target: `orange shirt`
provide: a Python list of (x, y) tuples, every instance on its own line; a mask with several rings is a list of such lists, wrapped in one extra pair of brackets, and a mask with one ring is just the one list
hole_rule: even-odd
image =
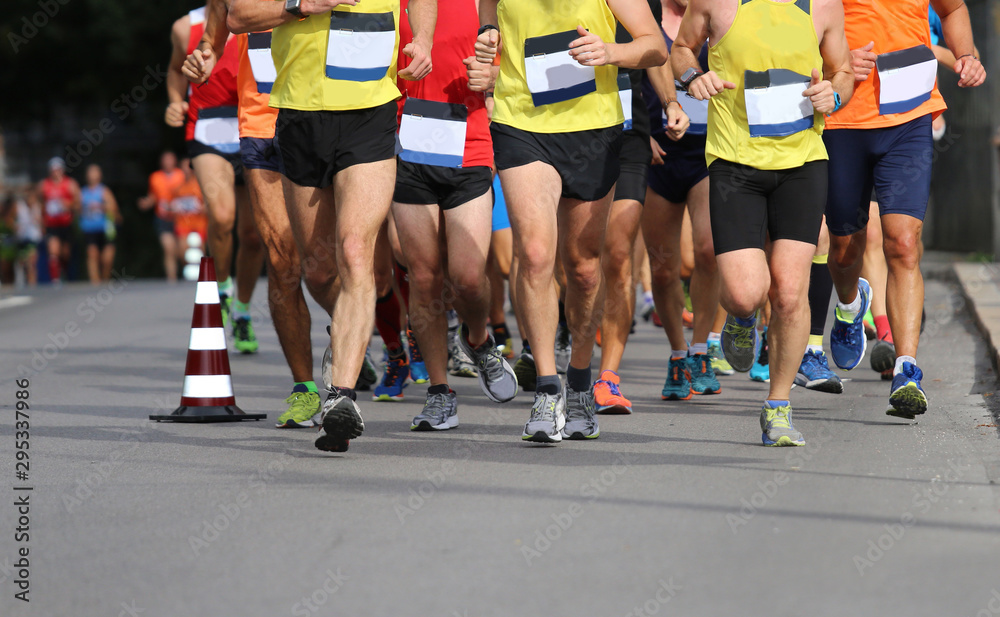
[(184, 172), (176, 168), (168, 174), (160, 169), (149, 176), (149, 193), (155, 197), (156, 201), (156, 208), (155, 212), (157, 217), (163, 219), (170, 220), (174, 217), (171, 208), (171, 202), (175, 195), (176, 190), (185, 182)]
[[(275, 136), (275, 126), (278, 110), (269, 106), (270, 86), (272, 82), (266, 80), (274, 78), (268, 74), (273, 67), (269, 52), (271, 31), (264, 33), (242, 34), (238, 35), (239, 54), (239, 65), (237, 77), (239, 137), (251, 137), (269, 139)], [(250, 56), (251, 51), (257, 55), (254, 59), (260, 75), (255, 75)], [(250, 50), (249, 37), (254, 36), (254, 50)]]
[[(874, 40), (873, 53), (880, 54), (907, 49), (920, 45), (930, 46), (928, 0), (843, 0), (846, 35), (851, 50), (860, 48)], [(853, 96), (846, 106), (826, 119), (826, 129), (851, 128), (869, 129), (897, 126), (928, 114), (938, 115), (947, 108), (935, 84), (929, 99), (906, 113), (879, 115), (879, 105), (880, 79), (875, 69), (864, 82), (857, 82)]]

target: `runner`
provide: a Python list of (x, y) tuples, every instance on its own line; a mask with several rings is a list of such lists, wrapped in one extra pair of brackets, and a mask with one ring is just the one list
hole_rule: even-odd
[(48, 161), (49, 176), (42, 180), (38, 189), (44, 202), (44, 222), (48, 255), (48, 266), (51, 281), (55, 284), (60, 283), (65, 270), (69, 264), (72, 248), (72, 225), (74, 214), (80, 207), (80, 187), (76, 181), (65, 174), (65, 161), (59, 157), (54, 157)]
[[(855, 57), (853, 65), (857, 81), (854, 104), (830, 117), (824, 138), (830, 157), (827, 222), (831, 235), (831, 272), (839, 300), (831, 334), (831, 354), (837, 366), (849, 370), (857, 366), (865, 354), (866, 340), (862, 321), (871, 304), (872, 291), (869, 282), (860, 276), (866, 245), (870, 198), (873, 186), (877, 194), (885, 257), (888, 267), (886, 302), (896, 357), (886, 414), (910, 420), (926, 412), (928, 401), (921, 384), (923, 376), (916, 359), (924, 297), (920, 261), (922, 251), (921, 232), (929, 196), (933, 152), (932, 119), (947, 108), (936, 87), (937, 63), (932, 52), (926, 0), (907, 0), (890, 4), (877, 0), (845, 0), (846, 33)], [(934, 0), (933, 6), (941, 18), (946, 41), (957, 58), (954, 68), (960, 88), (980, 86), (987, 75), (975, 52), (968, 12), (963, 0)]]
[[(504, 1), (498, 13), (498, 0), (480, 2), (480, 35), (476, 45), (477, 60), (491, 65), (502, 40), (503, 47), (496, 87), (492, 132), (497, 163), (514, 232), (518, 264), (516, 297), (522, 314), (519, 323), (527, 333), (537, 373), (535, 401), (521, 438), (546, 443), (599, 437), (590, 365), (603, 300), (600, 255), (618, 171), (624, 119), (617, 93), (617, 67), (639, 69), (661, 65), (666, 61), (666, 48), (647, 4), (640, 0)], [(559, 298), (553, 284), (557, 250), (567, 274), (566, 317), (572, 336), (572, 353), (563, 387), (557, 374), (555, 350)], [(625, 44), (612, 43), (617, 18), (635, 39)]]
[(191, 233), (199, 235), (202, 248), (207, 243), (207, 231), (208, 225), (202, 193), (192, 168), (190, 159), (186, 157), (179, 162), (179, 167), (184, 174), (184, 181), (175, 191), (170, 210), (174, 213), (174, 227), (180, 255), (185, 255), (190, 245), (189, 240)]
[[(764, 446), (804, 445), (805, 441), (792, 424), (789, 393), (808, 338), (808, 279), (822, 221), (827, 179), (826, 153), (822, 140), (823, 118), (850, 99), (854, 77), (843, 27), (843, 14), (839, 0), (776, 2), (769, 0), (692, 0), (685, 15), (671, 55), (674, 72), (697, 99), (710, 99), (706, 153), (710, 176), (710, 207), (714, 245), (722, 283), (721, 304), (729, 312), (721, 342), (727, 359), (735, 370), (748, 371), (757, 357), (760, 335), (756, 329), (758, 312), (770, 296), (772, 311), (769, 333), (770, 391), (759, 416)], [(709, 71), (703, 73), (697, 62), (697, 52), (709, 39)], [(769, 259), (764, 250), (768, 234), (772, 244)]]
[(154, 226), (163, 251), (165, 272), (168, 282), (177, 282), (177, 262), (179, 256), (174, 224), (175, 218), (171, 205), (176, 190), (185, 180), (184, 172), (178, 168), (176, 155), (170, 151), (164, 151), (160, 157), (160, 169), (150, 175), (147, 195), (138, 200), (139, 210), (148, 210), (154, 207)]
[[(183, 73), (184, 61), (202, 41), (205, 27), (205, 8), (194, 10), (174, 23), (171, 34), (173, 48), (167, 81), (169, 104), (165, 116), (167, 125), (177, 127), (185, 126), (188, 152), (202, 191), (209, 218), (208, 250), (215, 262), (224, 324), (231, 322), (234, 346), (239, 353), (256, 353), (258, 345), (251, 319), (249, 303), (263, 266), (264, 249), (255, 227), (246, 187), (243, 182), (238, 123), (237, 71), (240, 60), (236, 37), (231, 37), (224, 47), (228, 53), (213, 70), (213, 79), (190, 87)], [(234, 227), (239, 241), (235, 259), (237, 280), (235, 286), (230, 275), (233, 269), (233, 235)]]
[[(322, 428), (315, 444), (319, 450), (346, 452), (350, 439), (360, 436), (364, 428), (353, 387), (361, 370), (373, 324), (376, 295), (374, 276), (375, 243), (391, 204), (395, 173), (397, 70), (399, 3), (388, 0), (366, 0), (360, 8), (333, 0), (289, 0), (285, 3), (233, 0), (227, 22), (234, 33), (272, 29), (272, 51), (276, 72), (269, 105), (279, 109), (275, 139), (283, 176), (282, 180), (292, 231), (315, 293), (325, 291), (332, 300), (331, 346), (336, 352), (331, 361), (331, 386), (322, 409)], [(421, 79), (431, 71), (430, 52), (436, 16), (435, 0), (411, 0), (407, 11), (414, 34), (413, 42), (404, 42), (403, 51), (412, 61), (398, 73), (405, 79)], [(339, 292), (334, 284), (339, 274)]]
[(810, 332), (806, 352), (801, 361), (794, 383), (809, 389), (834, 394), (840, 394), (844, 392), (843, 380), (830, 369), (827, 357), (823, 349), (823, 340), (833, 284), (828, 265), (828, 257), (830, 242), (829, 234), (824, 221), (821, 227), (818, 245), (812, 261), (808, 291), (808, 297), (810, 317)]
[(87, 185), (81, 190), (81, 208), (78, 222), (85, 239), (87, 250), (87, 269), (90, 282), (95, 285), (110, 280), (115, 253), (115, 226), (121, 222), (121, 217), (116, 200), (109, 188), (102, 183), (102, 171), (99, 165), (92, 164), (87, 167), (86, 174)]

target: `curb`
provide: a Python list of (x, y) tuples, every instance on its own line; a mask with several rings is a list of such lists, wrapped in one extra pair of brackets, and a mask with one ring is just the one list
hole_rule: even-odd
[(955, 263), (951, 267), (957, 279), (968, 307), (989, 348), (994, 370), (1000, 370), (1000, 319), (1000, 269), (996, 263)]

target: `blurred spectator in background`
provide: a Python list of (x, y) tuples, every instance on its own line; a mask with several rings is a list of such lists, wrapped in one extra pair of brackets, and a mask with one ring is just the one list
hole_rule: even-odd
[(160, 163), (161, 169), (150, 175), (149, 182), (149, 190), (148, 195), (138, 200), (139, 210), (148, 210), (155, 207), (155, 226), (164, 254), (164, 267), (168, 281), (173, 282), (177, 280), (177, 271), (178, 249), (174, 225), (174, 215), (170, 208), (177, 189), (185, 181), (184, 172), (178, 168), (176, 155), (169, 150), (161, 154)]
[(179, 247), (179, 254), (183, 260), (189, 246), (189, 234), (197, 233), (201, 240), (199, 247), (205, 247), (208, 223), (201, 189), (192, 169), (190, 158), (183, 158), (180, 163), (180, 168), (184, 175), (184, 182), (176, 189), (175, 196), (172, 202), (172, 209), (175, 214), (175, 229)]
[(44, 202), (44, 220), (47, 242), (49, 275), (53, 283), (58, 284), (61, 280), (64, 270), (68, 267), (71, 255), (73, 214), (80, 206), (80, 187), (76, 181), (65, 174), (65, 161), (59, 157), (54, 157), (48, 161), (49, 175), (39, 184), (39, 191)]
[(16, 283), (19, 287), (24, 285), (33, 286), (37, 285), (37, 267), (38, 253), (37, 248), (42, 239), (42, 209), (32, 186), (24, 189), (24, 196), (12, 194), (5, 199), (0, 210), (0, 279), (6, 284)]
[(14, 284), (14, 263), (16, 259), (17, 249), (16, 222), (16, 199), (12, 196), (7, 196), (0, 205), (0, 284)]
[(88, 277), (91, 283), (95, 285), (110, 279), (115, 253), (114, 241), (116, 233), (116, 224), (120, 223), (121, 218), (116, 200), (109, 188), (102, 183), (102, 169), (96, 164), (90, 164), (86, 171), (86, 185), (81, 191), (81, 208), (79, 218), (79, 227), (85, 238)]

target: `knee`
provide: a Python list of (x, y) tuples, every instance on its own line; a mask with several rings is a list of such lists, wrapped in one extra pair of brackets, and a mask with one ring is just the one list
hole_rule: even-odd
[(263, 250), (263, 243), (261, 237), (255, 228), (249, 227), (241, 231), (239, 238), (240, 244), (244, 249), (256, 252)]
[(567, 269), (567, 276), (570, 280), (575, 288), (586, 295), (595, 292), (598, 288), (600, 284), (602, 274), (600, 270), (600, 264), (599, 260), (590, 260), (580, 263), (576, 263)]
[(771, 309), (774, 314), (781, 315), (789, 315), (807, 306), (807, 296), (802, 290), (796, 287), (773, 285), (768, 295), (771, 305)]
[(213, 234), (220, 235), (227, 235), (232, 233), (235, 225), (235, 211), (221, 208), (208, 208), (210, 228)]
[(743, 317), (751, 315), (764, 304), (768, 297), (768, 293), (766, 289), (762, 290), (752, 285), (739, 285), (733, 286), (727, 285), (723, 285), (724, 308), (730, 313), (737, 316)]
[(883, 245), (885, 257), (890, 267), (901, 267), (908, 270), (917, 269), (919, 265), (922, 246), (918, 233), (907, 233), (884, 238)]
[(480, 298), (485, 287), (484, 283), (485, 279), (485, 275), (481, 269), (474, 267), (463, 267), (449, 271), (449, 279), (455, 290), (457, 296), (468, 301), (475, 300)]
[(338, 267), (345, 278), (357, 279), (363, 277), (373, 277), (374, 249), (373, 240), (356, 233), (349, 233), (340, 238), (338, 249)]
[(831, 235), (830, 242), (830, 247), (828, 255), (828, 263), (833, 267), (837, 269), (849, 269), (857, 265), (859, 261), (863, 260), (864, 252), (861, 248), (860, 243), (856, 241), (856, 237), (860, 237), (868, 232), (862, 231), (857, 234), (849, 236), (837, 236)]
[(699, 243), (694, 247), (695, 269), (699, 271), (713, 273), (717, 271), (717, 262), (714, 250), (714, 246), (711, 240)]
[(521, 276), (532, 278), (543, 276), (550, 276), (554, 266), (555, 258), (554, 249), (541, 242), (532, 242), (522, 244), (518, 262), (518, 271)]
[(328, 292), (333, 286), (336, 280), (336, 275), (333, 271), (322, 268), (303, 268), (302, 278), (304, 279), (307, 286), (313, 295), (322, 295)]
[(422, 294), (433, 294), (443, 286), (443, 276), (440, 271), (420, 265), (415, 264), (411, 264), (408, 275), (411, 291), (415, 291)]
[(291, 285), (285, 281), (294, 281), (294, 284), (298, 284), (301, 276), (301, 266), (296, 247), (293, 242), (272, 242), (267, 243), (266, 249), (269, 279), (273, 278), (284, 286)]
[(606, 247), (602, 259), (603, 269), (610, 274), (615, 274), (622, 272), (631, 271), (632, 263), (632, 251), (630, 246), (615, 246), (613, 247)]

